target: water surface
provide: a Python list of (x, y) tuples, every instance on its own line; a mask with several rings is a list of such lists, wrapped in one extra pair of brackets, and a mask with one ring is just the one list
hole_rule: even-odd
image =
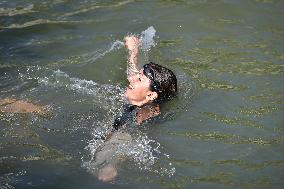
[[(283, 73), (284, 48), (283, 44), (284, 30), (284, 2), (275, 0), (168, 0), (146, 1), (133, 0), (109, 1), (33, 0), (0, 0), (0, 99), (11, 97), (24, 100), (28, 100), (47, 107), (51, 113), (46, 116), (5, 113), (0, 113), (0, 188), (162, 188), (282, 188), (284, 183), (284, 135), (283, 104), (284, 100)], [(140, 64), (153, 60), (175, 71), (179, 81), (179, 94), (178, 98), (164, 105), (160, 120), (146, 124), (137, 131), (138, 146), (129, 149), (130, 158), (118, 166), (119, 177), (111, 183), (101, 183), (96, 177), (91, 165), (95, 150), (99, 144), (95, 139), (97, 134), (105, 132), (110, 127), (115, 116), (120, 112), (123, 101), (121, 96), (126, 85), (127, 53), (120, 43), (127, 34), (143, 35), (143, 31), (152, 26), (155, 30), (154, 45), (141, 52)]]

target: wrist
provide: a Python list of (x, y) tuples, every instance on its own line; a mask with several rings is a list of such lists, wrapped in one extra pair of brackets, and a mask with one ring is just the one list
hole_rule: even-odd
[(138, 48), (134, 48), (136, 49), (129, 50), (129, 53), (131, 57), (136, 57), (138, 53)]
[(131, 52), (138, 52), (138, 46), (134, 46), (134, 47), (128, 50)]

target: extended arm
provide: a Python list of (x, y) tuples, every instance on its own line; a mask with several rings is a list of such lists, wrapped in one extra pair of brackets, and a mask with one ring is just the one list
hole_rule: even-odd
[(125, 45), (126, 47), (129, 51), (129, 58), (128, 63), (129, 65), (128, 74), (132, 75), (138, 72), (137, 63), (138, 50), (140, 43), (138, 38), (134, 36), (128, 36), (124, 38), (125, 42)]

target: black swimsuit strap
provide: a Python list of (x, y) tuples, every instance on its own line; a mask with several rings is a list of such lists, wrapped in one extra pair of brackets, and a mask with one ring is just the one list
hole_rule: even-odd
[(113, 125), (113, 129), (116, 130), (120, 129), (130, 118), (132, 114), (133, 111), (137, 109), (137, 106), (133, 105), (129, 105), (131, 106), (126, 106), (124, 109), (123, 114), (115, 119)]

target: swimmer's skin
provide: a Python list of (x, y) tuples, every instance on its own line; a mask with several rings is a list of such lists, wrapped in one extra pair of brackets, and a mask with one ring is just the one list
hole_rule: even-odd
[(131, 135), (126, 132), (120, 131), (114, 133), (113, 134), (109, 139), (105, 141), (104, 145), (100, 146), (97, 150), (95, 160), (94, 162), (96, 167), (100, 167), (100, 166), (104, 165), (98, 172), (98, 179), (104, 182), (108, 182), (112, 180), (117, 176), (117, 172), (116, 165), (125, 158), (124, 157), (124, 156), (115, 155), (118, 150), (122, 147), (120, 146), (126, 146), (131, 145), (132, 141), (132, 139)]
[[(135, 73), (131, 73), (128, 77), (129, 85), (127, 89), (124, 94), (124, 95), (130, 104), (138, 106), (140, 108), (137, 114), (136, 120), (138, 125), (142, 123), (143, 121), (156, 116), (160, 114), (160, 109), (159, 105), (145, 106), (142, 105), (150, 104), (158, 97), (157, 93), (150, 90), (150, 84), (151, 82), (149, 78), (144, 75), (143, 70), (138, 71), (137, 66), (137, 61), (138, 49), (140, 45), (139, 39), (134, 36), (128, 36), (124, 38), (125, 42), (125, 46), (129, 51), (129, 60), (128, 62), (131, 69)], [(117, 175), (117, 171), (114, 164), (108, 164), (99, 170), (98, 175), (98, 179), (104, 182), (108, 182), (114, 179)], [(113, 131), (104, 138), (108, 142), (112, 140)], [(98, 156), (101, 154), (97, 154)]]
[(26, 101), (22, 100), (18, 100), (11, 98), (6, 98), (4, 99), (0, 99), (0, 112), (7, 113), (23, 113), (21, 114), (28, 113), (34, 113), (42, 115), (46, 114), (47, 112), (45, 108), (45, 107), (37, 105), (33, 103)]
[(124, 38), (125, 42), (125, 46), (129, 51), (129, 65), (131, 69), (132, 70), (137, 73), (138, 72), (139, 72), (137, 68), (137, 63), (138, 47), (140, 46), (139, 39), (136, 37), (132, 36), (128, 36)]
[[(127, 89), (124, 94), (124, 95), (127, 99), (132, 105), (142, 106), (146, 104), (150, 104), (158, 97), (157, 93), (150, 90), (150, 84), (151, 82), (149, 78), (145, 76), (142, 69), (138, 72), (137, 65), (137, 57), (140, 44), (139, 40), (137, 37), (133, 36), (128, 36), (124, 38), (125, 42), (125, 46), (129, 51), (129, 60), (128, 62), (130, 67), (137, 71), (135, 75), (128, 76), (129, 85)], [(156, 105), (152, 108), (141, 108), (137, 116), (137, 124), (141, 124), (141, 122), (159, 114), (160, 113), (160, 109), (158, 105)]]
[(117, 171), (114, 165), (108, 165), (99, 170), (98, 177), (98, 179), (102, 181), (103, 182), (108, 182), (113, 180), (117, 175)]

